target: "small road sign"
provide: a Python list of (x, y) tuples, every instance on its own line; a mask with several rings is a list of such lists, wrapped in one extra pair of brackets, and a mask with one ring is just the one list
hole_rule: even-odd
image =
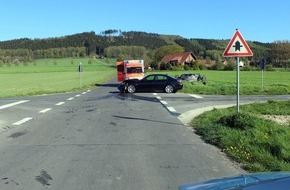
[(223, 54), (225, 58), (226, 57), (242, 57), (253, 56), (253, 54), (251, 50), (246, 42), (239, 31), (237, 29), (231, 40), (227, 46)]

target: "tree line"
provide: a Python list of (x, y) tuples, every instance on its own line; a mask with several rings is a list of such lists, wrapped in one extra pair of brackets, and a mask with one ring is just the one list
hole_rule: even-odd
[[(178, 53), (181, 51), (190, 51), (194, 53), (198, 59), (203, 60), (213, 61), (217, 63), (223, 62), (225, 59), (222, 54), (229, 40), (201, 39), (195, 38), (187, 39), (180, 36), (168, 35), (162, 35), (151, 33), (131, 31), (127, 32), (122, 32), (121, 30), (109, 29), (97, 35), (94, 31), (81, 33), (67, 36), (54, 38), (36, 39), (32, 39), (24, 38), (0, 42), (0, 63), (12, 62), (16, 60), (20, 62), (28, 62), (35, 59), (52, 58), (78, 57), (95, 56), (105, 56), (109, 58), (126, 59), (144, 59), (148, 66), (156, 67), (164, 55), (168, 53)], [(254, 65), (258, 65), (261, 59), (265, 59), (267, 63), (270, 63), (277, 67), (289, 67), (290, 52), (289, 41), (278, 41), (271, 43), (263, 43), (254, 41), (248, 43), (253, 52), (253, 57), (242, 58)]]

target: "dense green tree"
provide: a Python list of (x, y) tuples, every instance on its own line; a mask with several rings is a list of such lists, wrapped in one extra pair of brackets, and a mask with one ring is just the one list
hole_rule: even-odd
[(272, 42), (271, 51), (270, 49), (271, 54), (272, 62), (275, 66), (284, 67), (282, 66), (286, 67), (287, 66), (287, 62), (290, 57), (290, 42), (288, 41), (277, 41), (273, 43)]
[(180, 53), (184, 52), (184, 48), (178, 45), (165, 45), (167, 46), (163, 46), (157, 49), (155, 53), (155, 61), (157, 62), (161, 61), (164, 56), (168, 54), (173, 54)]

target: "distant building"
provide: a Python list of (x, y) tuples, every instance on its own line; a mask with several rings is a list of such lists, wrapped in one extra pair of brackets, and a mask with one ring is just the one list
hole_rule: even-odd
[(161, 63), (167, 63), (165, 64), (170, 63), (172, 65), (183, 65), (183, 66), (187, 64), (189, 64), (195, 61), (196, 60), (196, 56), (191, 52), (183, 52), (185, 53), (171, 54), (165, 55), (161, 61)]

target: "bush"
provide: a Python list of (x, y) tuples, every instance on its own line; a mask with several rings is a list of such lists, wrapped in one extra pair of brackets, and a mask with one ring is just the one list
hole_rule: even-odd
[(235, 62), (229, 62), (226, 66), (225, 64), (224, 70), (231, 71), (235, 70), (236, 68)]
[(275, 70), (272, 65), (266, 65), (265, 68), (266, 71), (275, 71)]
[(241, 68), (243, 69), (241, 70), (246, 71), (251, 71), (252, 69), (252, 67), (248, 65), (245, 66)]
[(212, 68), (214, 69), (212, 70), (222, 70), (226, 67), (225, 66), (223, 63), (219, 62), (215, 63), (217, 64), (214, 64)]
[(198, 66), (199, 70), (206, 70), (207, 69), (205, 65), (203, 64), (201, 64)]
[(221, 117), (218, 122), (219, 123), (228, 127), (236, 129), (245, 130), (255, 127), (255, 117), (251, 116), (250, 114), (242, 113), (237, 113), (235, 114)]

